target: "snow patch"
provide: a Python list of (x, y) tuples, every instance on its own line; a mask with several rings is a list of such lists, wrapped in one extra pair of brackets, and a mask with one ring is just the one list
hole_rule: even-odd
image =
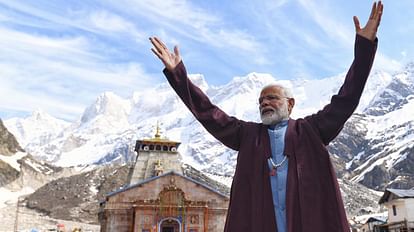
[(11, 156), (7, 156), (3, 155), (0, 154), (0, 159), (5, 162), (7, 163), (16, 170), (20, 172), (20, 165), (17, 161), (27, 155), (27, 153), (21, 152), (17, 152), (17, 153)]

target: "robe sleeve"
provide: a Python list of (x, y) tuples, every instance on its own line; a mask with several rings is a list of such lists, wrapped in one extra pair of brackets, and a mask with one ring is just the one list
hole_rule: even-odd
[(305, 118), (312, 125), (324, 144), (327, 145), (337, 136), (343, 127), (346, 121), (352, 114), (358, 105), (363, 90), (373, 64), (374, 59), (377, 46), (377, 38), (374, 42), (358, 35), (356, 37), (354, 53), (354, 60), (346, 75), (345, 80), (338, 93), (332, 97), (330, 103), (321, 110), (314, 114)]
[(229, 116), (217, 106), (213, 104), (202, 90), (193, 84), (189, 79), (183, 62), (180, 62), (175, 69), (171, 72), (165, 69), (163, 71), (170, 85), (199, 122), (203, 125), (206, 130), (225, 145), (231, 149), (238, 150), (240, 143), (240, 131), (242, 122), (234, 117)]

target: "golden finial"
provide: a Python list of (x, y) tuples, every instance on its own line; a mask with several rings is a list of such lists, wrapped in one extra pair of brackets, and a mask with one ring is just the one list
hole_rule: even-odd
[(161, 136), (160, 133), (159, 121), (157, 121), (156, 132), (155, 137), (156, 139), (160, 139)]

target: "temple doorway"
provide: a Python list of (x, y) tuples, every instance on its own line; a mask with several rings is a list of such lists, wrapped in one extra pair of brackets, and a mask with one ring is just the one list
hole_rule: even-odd
[(167, 219), (163, 219), (160, 223), (160, 232), (181, 232), (181, 224), (177, 219), (173, 218), (165, 218)]
[(163, 227), (162, 230), (162, 232), (174, 232), (174, 227)]

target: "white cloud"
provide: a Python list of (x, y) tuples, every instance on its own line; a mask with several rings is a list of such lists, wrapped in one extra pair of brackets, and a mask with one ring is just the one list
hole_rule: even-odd
[[(191, 25), (191, 27), (198, 29), (206, 27), (206, 26), (220, 22), (220, 18), (212, 14), (212, 12), (207, 12), (193, 5), (189, 1), (183, 0), (139, 0), (135, 1), (124, 1), (124, 6), (121, 2), (122, 7), (127, 7), (130, 9), (134, 9), (136, 13), (140, 14), (144, 14), (148, 17), (153, 17), (154, 20), (158, 20), (162, 21), (167, 20), (171, 22), (182, 24)], [(115, 4), (119, 4), (118, 2)]]
[(78, 23), (80, 25), (84, 25), (95, 33), (101, 34), (106, 33), (107, 36), (129, 36), (133, 38), (137, 41), (142, 41), (146, 36), (145, 32), (139, 30), (133, 23), (118, 15), (112, 13), (105, 10), (100, 10), (98, 11), (94, 11), (89, 14), (90, 25), (85, 24), (83, 20), (79, 20)]
[[(141, 0), (137, 1), (126, 1), (116, 4), (123, 6), (123, 9), (133, 10), (134, 14), (141, 15), (147, 19), (157, 24), (174, 31), (180, 35), (202, 43), (207, 43), (212, 46), (235, 51), (247, 55), (248, 52), (250, 56), (263, 56), (257, 52), (262, 51), (262, 45), (256, 40), (254, 36), (238, 29), (226, 28), (224, 24), (224, 20), (215, 12), (207, 11), (191, 4), (189, 1), (181, 0)], [(170, 38), (163, 38), (167, 40)]]
[(125, 20), (121, 17), (110, 13), (108, 11), (100, 10), (102, 11), (97, 11), (92, 13), (90, 16), (92, 24), (98, 29), (106, 31), (111, 31), (115, 32), (119, 31), (122, 32), (127, 31), (135, 27), (130, 23)]
[[(121, 62), (113, 62), (105, 53), (105, 47), (97, 47), (89, 38), (81, 35), (57, 37), (52, 37), (42, 34), (32, 34), (25, 32), (20, 32), (0, 25), (0, 51), (2, 55), (0, 59), (0, 80), (2, 84), (0, 88), (0, 110), (5, 111), (30, 111), (41, 107), (56, 116), (66, 119), (73, 119), (79, 116), (87, 104), (91, 103), (100, 92), (111, 90), (125, 96), (136, 90), (144, 89), (155, 81), (145, 71), (141, 64), (129, 61)], [(102, 54), (98, 51), (103, 48)]]
[(96, 54), (87, 51), (88, 43), (83, 37), (61, 38), (51, 38), (41, 35), (33, 35), (8, 29), (0, 26), (0, 48), (2, 50), (3, 54), (16, 61), (26, 58), (23, 54), (38, 57), (52, 58), (61, 59), (66, 59), (62, 54), (74, 56), (73, 55), (93, 58), (97, 58)]
[(122, 36), (129, 36), (133, 38), (138, 38), (139, 41), (146, 37), (144, 32), (137, 29), (133, 23), (122, 17), (105, 9), (96, 9), (93, 6), (93, 2), (90, 2), (91, 6), (86, 5), (81, 7), (80, 9), (74, 10), (64, 4), (56, 6), (51, 2), (44, 2), (34, 6), (30, 5), (30, 2), (25, 3), (21, 3), (17, 1), (8, 1), (8, 2), (3, 3), (11, 8), (24, 13), (36, 19), (32, 21), (24, 18), (16, 22), (15, 19), (9, 18), (4, 18), (15, 23), (28, 26), (53, 29), (58, 30), (64, 27), (68, 29), (75, 29), (87, 31), (96, 34), (100, 34), (108, 36), (117, 36), (117, 34), (112, 32), (122, 32)]
[(330, 37), (330, 38), (335, 40), (344, 46), (348, 46), (354, 42), (352, 40), (354, 32), (349, 29), (353, 27), (352, 17), (349, 20), (350, 25), (343, 25), (341, 21), (340, 21), (335, 18), (335, 14), (333, 14), (334, 10), (332, 10), (330, 4), (326, 1), (319, 1), (297, 0), (302, 6), (303, 8), (309, 15), (322, 31), (324, 31), (326, 36)]
[(42, 66), (30, 67), (30, 71), (16, 64), (10, 64), (0, 63), (0, 81), (2, 84), (0, 87), (0, 108), (4, 110), (23, 111), (31, 111), (38, 108), (47, 109), (48, 113), (58, 116), (65, 119), (73, 119), (79, 116), (83, 109), (94, 100), (99, 93), (109, 90), (113, 91), (120, 95), (126, 97), (134, 91), (142, 90), (150, 86), (154, 82), (148, 75), (144, 74), (141, 67), (137, 64), (121, 65), (110, 65), (107, 71), (102, 71), (90, 70), (69, 66), (62, 65), (58, 71), (56, 67)]
[(213, 37), (214, 41), (211, 41), (211, 43), (216, 43), (216, 46), (221, 47), (225, 46), (227, 45), (222, 45), (223, 41), (226, 41), (226, 44), (231, 44), (237, 49), (244, 50), (248, 52), (252, 52), (253, 53), (260, 49), (261, 45), (257, 42), (256, 42), (254, 37), (252, 36), (237, 30), (233, 31), (223, 30), (219, 30), (219, 31), (216, 36), (217, 37)]
[[(70, 99), (63, 100), (60, 98), (49, 94), (48, 92), (34, 91), (23, 86), (19, 86), (18, 83), (14, 82), (13, 76), (4, 76), (4, 71), (0, 72), (2, 85), (0, 85), (0, 108), (4, 111), (14, 111), (27, 112), (32, 111), (38, 108), (47, 109), (48, 113), (52, 114), (56, 117), (59, 117), (63, 119), (74, 119), (83, 112), (84, 107), (81, 103), (74, 101), (70, 101)], [(0, 66), (3, 70), (4, 67)]]
[(0, 32), (3, 36), (0, 37), (0, 51), (3, 55), (3, 59), (0, 63), (9, 64), (16, 69), (21, 75), (52, 76), (59, 78), (66, 77), (71, 77), (78, 80), (102, 82), (108, 84), (126, 86), (118, 80), (125, 74), (125, 68), (130, 73), (134, 70), (135, 75), (146, 76), (142, 67), (138, 64), (129, 63), (123, 64), (108, 64), (106, 60), (107, 58), (92, 52), (93, 48), (93, 44), (83, 37), (67, 38), (50, 38), (42, 36), (40, 37), (24, 33), (12, 31), (0, 27)]

